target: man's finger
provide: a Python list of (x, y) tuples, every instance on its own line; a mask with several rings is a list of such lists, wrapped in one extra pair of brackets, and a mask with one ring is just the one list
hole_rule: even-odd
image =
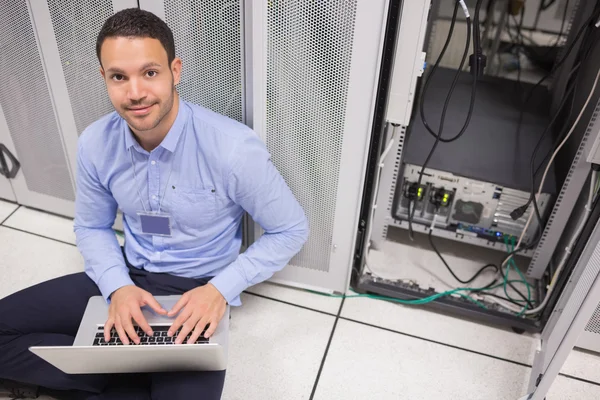
[(177, 331), (188, 319), (191, 315), (193, 313), (189, 310), (184, 310), (175, 320), (168, 331), (168, 336), (173, 336)]
[(131, 317), (131, 313), (129, 311), (120, 315), (123, 328), (129, 337), (135, 344), (139, 344), (140, 340), (138, 336), (132, 323)]
[(137, 309), (133, 308), (135, 309), (132, 309), (131, 314), (136, 323), (140, 326), (142, 330), (148, 334), (149, 336), (153, 336), (153, 332), (151, 328), (147, 322), (143, 314), (139, 308)]
[(115, 319), (115, 328), (122, 342), (127, 345), (129, 344), (129, 340), (124, 330), (122, 325), (120, 316), (118, 314)]
[(189, 339), (187, 343), (191, 344), (195, 343), (202, 333), (210, 318), (206, 315), (204, 315), (196, 325), (192, 334)]
[(182, 326), (181, 330), (177, 337), (175, 341), (176, 344), (182, 344), (187, 335), (193, 330), (196, 324), (200, 318), (200, 316), (196, 314), (193, 314), (188, 318)]
[(111, 337), (111, 332), (112, 328), (114, 325), (114, 320), (113, 318), (109, 318), (106, 322), (104, 326), (104, 336), (105, 342), (109, 342)]
[(183, 307), (187, 304), (189, 297), (184, 294), (180, 298), (170, 311), (168, 312), (168, 316), (172, 317), (173, 316), (180, 312)]
[(205, 334), (204, 337), (208, 339), (209, 338), (214, 334), (217, 328), (218, 324), (218, 322), (216, 318), (214, 316), (210, 322), (210, 326), (207, 329)]
[(148, 305), (149, 306), (157, 313), (161, 315), (165, 315), (168, 313), (167, 312), (150, 293), (146, 294), (143, 298), (144, 305)]

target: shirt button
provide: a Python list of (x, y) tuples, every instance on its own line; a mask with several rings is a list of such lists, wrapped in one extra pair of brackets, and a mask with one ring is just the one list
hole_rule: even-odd
[(156, 195), (152, 195), (152, 197), (155, 201), (157, 198), (157, 196)]
[(152, 162), (151, 160), (151, 164), (154, 165), (156, 164), (156, 161), (153, 160)]

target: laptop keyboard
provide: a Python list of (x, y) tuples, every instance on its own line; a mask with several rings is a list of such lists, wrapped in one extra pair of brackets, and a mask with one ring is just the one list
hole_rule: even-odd
[[(151, 326), (153, 331), (153, 336), (149, 336), (140, 328), (135, 326), (136, 332), (140, 339), (139, 345), (165, 345), (174, 344), (177, 337), (180, 332), (181, 328), (171, 337), (166, 336), (170, 326)], [(123, 344), (116, 330), (112, 329), (111, 334), (111, 338), (109, 342), (106, 342), (104, 338), (104, 327), (99, 327), (93, 343), (94, 346), (108, 346), (123, 345)], [(194, 344), (205, 344), (209, 343), (209, 339), (204, 338), (204, 331)], [(188, 334), (182, 344), (186, 344), (192, 334)], [(130, 341), (131, 345), (135, 345), (134, 341)]]

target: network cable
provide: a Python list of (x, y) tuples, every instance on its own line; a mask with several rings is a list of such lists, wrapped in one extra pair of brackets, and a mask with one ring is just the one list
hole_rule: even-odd
[[(477, 78), (476, 74), (473, 74), (473, 80), (469, 110), (465, 121), (460, 131), (454, 136), (450, 138), (444, 138), (435, 133), (427, 121), (425, 114), (424, 100), (432, 79), (436, 72), (442, 59), (446, 52), (453, 34), (457, 16), (459, 3), (457, 0), (454, 10), (447, 38), (439, 55), (423, 85), (423, 89), (420, 96), (419, 107), (421, 120), (427, 131), (435, 138), (440, 136), (439, 141), (446, 143), (452, 142), (460, 138), (466, 130), (470, 122), (472, 115), (474, 106)], [(469, 50), (471, 33), (471, 24), (470, 17), (467, 17), (467, 40), (462, 62), (459, 71), (461, 70)], [(454, 89), (458, 73), (450, 89), (449, 98), (450, 98)], [(468, 10), (464, 14), (468, 16)]]
[[(420, 170), (416, 188), (420, 187), (424, 172), (441, 139), (447, 110), (456, 85), (465, 63), (470, 47), (471, 30), (472, 24), (471, 18), (467, 8), (463, 0), (460, 0), (455, 3), (452, 26), (455, 22), (459, 4), (461, 5), (465, 14), (467, 26), (467, 40), (461, 61), (453, 80), (442, 110), (439, 129), (437, 133), (431, 133), (435, 136), (435, 141)], [(476, 6), (474, 17), (475, 18), (473, 32), (474, 53), (470, 57), (470, 66), (473, 77), (473, 84), (475, 88), (478, 76), (482, 73), (485, 64), (485, 57), (482, 53), (479, 34), (479, 15), (481, 6), (483, 0), (478, 0)], [(412, 227), (416, 206), (411, 207), (414, 199), (410, 198), (408, 202), (408, 208), (409, 238), (414, 241), (414, 233)], [(461, 131), (466, 130), (474, 111), (470, 107), (467, 117), (467, 122)], [(444, 53), (440, 53), (434, 68), (438, 65)], [(474, 104), (475, 90), (473, 87), (471, 100)], [(452, 31), (450, 31), (448, 37), (447, 44), (452, 36)], [(421, 111), (423, 102), (422, 103), (423, 93), (421, 96)], [(432, 72), (427, 80), (431, 79)]]
[[(454, 279), (463, 284), (468, 284), (472, 282), (484, 271), (490, 268), (494, 268), (496, 273), (500, 272), (499, 271), (499, 267), (494, 264), (488, 264), (479, 269), (470, 279), (464, 280), (458, 277), (446, 261), (440, 252), (437, 248), (433, 241), (432, 235), (434, 227), (436, 221), (437, 213), (433, 217), (433, 222), (429, 230), (428, 237), (429, 242), (432, 248), (442, 262), (450, 273), (454, 278)], [(494, 278), (494, 280), (491, 284), (487, 285), (490, 286), (497, 282)]]
[[(548, 303), (550, 296), (555, 288), (558, 279), (568, 260), (572, 250), (575, 244), (586, 224), (592, 209), (592, 204), (597, 194), (596, 187), (597, 172), (592, 169), (592, 176), (590, 180), (590, 188), (586, 205), (585, 204), (584, 214), (581, 219), (575, 232), (566, 248), (559, 265), (553, 275), (547, 292), (541, 304), (537, 307), (531, 310), (524, 311), (524, 315), (531, 315), (536, 314), (544, 310)], [(519, 311), (512, 307), (507, 305), (502, 305), (506, 308), (512, 311), (519, 312)], [(600, 73), (596, 76), (600, 76)]]
[[(600, 77), (600, 68), (597, 73), (591, 90), (586, 100), (577, 117), (566, 136), (555, 150), (547, 164), (543, 175), (540, 183), (538, 189), (537, 197), (541, 196), (541, 192), (543, 189), (543, 185), (547, 176), (548, 171), (556, 156), (561, 149), (568, 140), (574, 131), (575, 128), (578, 124), (584, 112), (587, 108), (592, 97), (595, 91), (598, 81)], [(531, 221), (533, 214), (530, 214), (522, 233), (516, 246), (519, 247), (525, 235), (525, 233)], [(534, 207), (535, 209), (537, 201), (534, 198)], [(535, 211), (539, 213), (539, 209)]]
[[(598, 10), (586, 20), (577, 33), (573, 41), (568, 47), (560, 59), (553, 67), (551, 71), (542, 77), (530, 90), (524, 102), (526, 104), (531, 98), (535, 90), (559, 68), (566, 60), (583, 34), (589, 29), (595, 26), (593, 23), (598, 19)], [(527, 203), (517, 208), (511, 213), (511, 217), (516, 220), (522, 216), (532, 202), (536, 202), (534, 189), (532, 189)], [(519, 133), (522, 125), (522, 121), (524, 114), (523, 107), (521, 109), (517, 126), (517, 133)], [(540, 224), (543, 224), (540, 219)]]
[[(590, 194), (586, 208), (586, 213), (579, 226), (576, 235), (574, 235), (570, 244), (566, 247), (565, 255), (561, 261), (554, 274), (547, 292), (542, 304), (534, 309), (526, 311), (525, 314), (529, 315), (538, 313), (544, 309), (555, 286), (555, 284), (563, 269), (576, 239), (579, 235), (584, 225), (591, 210), (591, 204), (595, 191), (597, 173), (594, 170), (591, 182)], [(579, 114), (564, 139), (555, 150), (547, 165), (538, 190), (537, 196), (539, 196), (543, 188), (543, 184), (546, 178), (549, 167), (560, 150), (570, 137), (584, 112), (587, 108), (594, 93), (600, 77), (600, 68), (597, 72), (592, 88)], [(516, 252), (516, 251), (507, 256), (501, 264), (501, 269), (509, 261)], [(527, 229), (531, 221), (532, 214), (530, 214), (523, 232)], [(517, 250), (519, 250), (524, 234), (522, 233), (517, 244)]]

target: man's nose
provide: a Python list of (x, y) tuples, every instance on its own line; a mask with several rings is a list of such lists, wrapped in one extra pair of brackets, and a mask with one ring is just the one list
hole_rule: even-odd
[(130, 79), (128, 91), (128, 97), (131, 102), (139, 102), (145, 98), (146, 94), (145, 89), (143, 84), (140, 80), (136, 79)]

